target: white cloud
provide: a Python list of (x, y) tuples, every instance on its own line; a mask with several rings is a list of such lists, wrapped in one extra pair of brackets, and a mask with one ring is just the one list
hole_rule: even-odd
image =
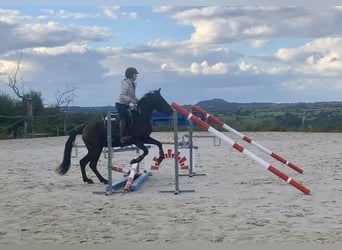
[(325, 55), (321, 58), (315, 61), (310, 62), (305, 68), (307, 73), (314, 73), (322, 75), (331, 76), (341, 76), (342, 68), (342, 54), (334, 52), (330, 52)]
[(15, 24), (16, 22), (20, 17), (20, 12), (15, 10), (3, 9), (0, 8), (0, 25), (1, 23), (8, 24)]
[(147, 43), (147, 45), (153, 48), (157, 48), (155, 49), (162, 48), (169, 48), (175, 45), (175, 44), (169, 41), (165, 40), (157, 39), (158, 40), (154, 40)]
[(127, 15), (132, 19), (138, 19), (139, 17), (138, 13), (134, 12), (131, 12)]
[(243, 72), (248, 72), (259, 73), (259, 70), (257, 66), (250, 64), (247, 63), (243, 61), (241, 62), (240, 62), (239, 66), (239, 70)]
[(119, 15), (117, 12), (120, 10), (120, 6), (107, 6), (102, 8), (103, 10), (103, 14), (109, 18), (116, 19), (120, 16)]
[(169, 12), (177, 8), (174, 6), (155, 6), (157, 7), (153, 7), (152, 10), (152, 11), (156, 13), (160, 13)]
[(287, 49), (283, 48), (278, 50), (274, 56), (284, 62), (290, 63), (294, 66), (299, 70), (306, 74), (316, 74), (330, 76), (336, 76), (341, 75), (342, 69), (342, 38), (332, 38), (328, 37), (314, 40), (300, 47)]
[(272, 67), (265, 69), (264, 72), (270, 75), (282, 75), (292, 71), (290, 66), (286, 66), (278, 67), (272, 66)]
[(52, 9), (41, 9), (41, 12), (45, 13), (49, 15), (54, 15), (55, 13), (56, 12)]
[[(126, 29), (131, 23), (118, 27), (116, 23), (118, 18), (135, 19), (146, 15), (146, 9), (142, 12), (126, 11), (125, 7), (114, 6), (101, 9), (101, 13), (91, 14), (49, 9), (41, 10), (44, 15), (31, 17), (12, 10), (0, 10), (0, 31), (2, 38), (0, 45), (0, 75), (12, 68), (16, 61), (13, 55), (16, 50), (24, 51), (22, 75), (32, 88), (43, 92), (43, 96), (52, 102), (51, 92), (68, 83), (77, 85), (78, 89), (76, 105), (94, 105), (113, 104), (125, 67), (136, 66), (141, 73), (139, 77), (139, 94), (157, 87), (162, 87), (171, 100), (182, 103), (189, 101), (188, 92), (193, 91), (195, 98), (214, 98), (218, 96), (233, 101), (267, 101), (282, 100), (301, 101), (342, 96), (340, 80), (342, 75), (342, 33), (340, 26), (342, 19), (341, 8), (325, 8), (319, 9), (283, 7), (192, 7), (185, 11), (186, 7), (173, 9), (168, 7), (153, 8), (159, 15), (151, 15), (149, 19), (151, 25), (138, 31), (136, 37), (123, 37), (122, 43), (110, 40), (113, 34), (120, 34), (121, 29)], [(170, 29), (166, 32), (155, 28), (156, 16), (163, 17)], [(143, 36), (145, 41), (149, 39), (149, 32), (157, 32), (152, 40), (138, 43)], [(131, 39), (137, 40), (138, 45), (125, 47), (125, 42), (130, 43)], [(298, 45), (301, 38), (314, 39), (306, 44)], [(291, 42), (293, 37), (297, 43), (289, 44), (281, 43), (284, 37)], [(95, 21), (104, 26), (95, 26), (93, 20), (98, 15), (103, 18)], [(177, 13), (169, 20), (170, 11)], [(179, 37), (183, 28), (186, 33)], [(179, 25), (189, 26), (179, 29)]]
[(121, 7), (119, 6), (104, 6), (106, 7), (102, 7), (103, 14), (108, 18), (112, 19), (116, 19), (120, 18), (127, 17), (130, 19), (138, 19), (139, 17), (138, 13), (136, 12), (129, 12), (121, 11)]
[(250, 44), (251, 47), (254, 48), (259, 48), (270, 42), (270, 40), (264, 39), (256, 39), (254, 40), (249, 40)]
[(86, 53), (89, 49), (88, 49), (86, 44), (75, 44), (71, 43), (66, 45), (53, 47), (52, 48), (46, 47), (36, 47), (32, 49), (33, 54), (34, 53), (46, 55), (46, 56), (51, 55), (57, 55), (74, 53), (78, 54), (82, 54)]
[(211, 65), (209, 65), (207, 61), (204, 61), (199, 64), (197, 63), (192, 63), (190, 67), (190, 72), (194, 74), (214, 75), (217, 74), (224, 74), (228, 72), (228, 64), (226, 63), (221, 62)]
[[(222, 7), (213, 6), (201, 8), (193, 8), (189, 10), (181, 11), (173, 16), (180, 24), (194, 26), (194, 31), (188, 41), (199, 46), (206, 44), (219, 44), (245, 40), (250, 42), (253, 47), (260, 47), (270, 40), (282, 37), (291, 37), (308, 38), (335, 35), (342, 35), (342, 31), (339, 27), (342, 20), (342, 12), (340, 8), (332, 7), (319, 8), (287, 7)], [(323, 24), (324, 28), (318, 29)]]
[(254, 26), (246, 29), (241, 33), (248, 36), (256, 36), (271, 35), (273, 32), (272, 28), (266, 25), (260, 25), (258, 26)]
[(41, 9), (40, 11), (47, 15), (39, 16), (38, 15), (38, 19), (59, 18), (57, 19), (76, 19), (74, 20), (80, 19), (93, 18), (97, 18), (101, 15), (97, 14), (95, 14), (80, 12), (73, 12), (62, 9), (58, 11), (53, 9)]
[[(8, 77), (10, 76), (12, 77), (16, 70), (18, 65), (18, 58), (13, 59), (9, 59), (3, 58), (5, 59), (0, 60), (0, 84), (2, 84), (7, 85), (8, 81)], [(23, 81), (28, 80), (25, 77), (27, 72), (32, 72), (36, 70), (35, 67), (34, 63), (31, 62), (26, 60), (21, 60), (20, 65), (18, 73), (16, 77), (19, 84), (23, 84)]]
[(81, 42), (105, 40), (111, 38), (111, 33), (107, 27), (88, 26), (82, 27), (84, 26), (66, 25), (52, 21), (36, 23), (36, 22), (27, 23), (15, 22), (13, 24), (3, 23), (0, 22), (0, 32), (3, 36), (3, 40), (6, 39), (6, 42), (0, 43), (0, 53), (4, 53), (8, 51), (22, 50), (27, 48), (42, 47), (48, 47), (63, 46), (67, 44), (76, 42), (81, 43)]
[(11, 74), (14, 68), (15, 69), (17, 65), (17, 62), (13, 61), (4, 60), (0, 60), (0, 74), (5, 75)]
[(60, 10), (60, 11), (56, 13), (57, 17), (63, 19), (79, 19), (92, 18), (96, 18), (100, 16), (98, 15), (96, 15), (87, 13), (75, 12), (71, 12), (63, 10)]
[(170, 71), (177, 72), (181, 74), (188, 72), (188, 70), (187, 69), (183, 67), (179, 67), (176, 63), (172, 62), (165, 62), (160, 65), (160, 69), (163, 71)]

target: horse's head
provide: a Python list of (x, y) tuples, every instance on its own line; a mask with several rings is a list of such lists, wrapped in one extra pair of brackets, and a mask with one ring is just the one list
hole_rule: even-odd
[(147, 107), (151, 109), (152, 111), (155, 110), (159, 112), (163, 113), (167, 115), (171, 115), (173, 112), (172, 108), (162, 96), (160, 92), (161, 89), (159, 87), (159, 89), (148, 93), (143, 96), (140, 100), (138, 104), (138, 105), (140, 108)]

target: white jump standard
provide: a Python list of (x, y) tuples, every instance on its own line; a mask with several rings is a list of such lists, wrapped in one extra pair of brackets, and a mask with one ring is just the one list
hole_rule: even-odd
[(296, 188), (302, 192), (307, 195), (311, 193), (311, 191), (298, 182), (293, 179), (277, 169), (273, 166), (268, 163), (264, 160), (243, 147), (235, 142), (231, 139), (208, 124), (197, 117), (187, 110), (176, 103), (172, 103), (171, 106), (178, 111), (183, 115), (189, 120), (191, 120), (200, 126), (207, 131), (219, 137), (223, 140), (230, 144), (233, 148), (244, 154), (258, 163), (263, 166), (268, 170)]
[(165, 193), (173, 193), (176, 195), (183, 192), (193, 192), (196, 190), (181, 190), (179, 187), (179, 175), (180, 177), (179, 170), (179, 156), (178, 139), (177, 112), (178, 111), (174, 110), (173, 113), (174, 134), (174, 159), (175, 185), (175, 189), (173, 190), (166, 190), (160, 191), (158, 192)]

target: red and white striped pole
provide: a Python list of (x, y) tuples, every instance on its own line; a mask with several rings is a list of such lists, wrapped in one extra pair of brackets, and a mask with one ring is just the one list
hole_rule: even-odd
[(289, 167), (293, 169), (302, 174), (304, 170), (283, 158), (279, 155), (271, 151), (265, 147), (261, 145), (255, 141), (236, 130), (214, 116), (208, 113), (197, 106), (193, 104), (192, 109), (202, 115), (203, 115), (209, 120), (215, 123), (216, 124), (240, 137), (245, 141), (251, 144), (252, 144), (265, 152), (277, 160)]
[(172, 103), (171, 106), (178, 111), (183, 115), (189, 120), (193, 121), (207, 131), (222, 139), (231, 145), (235, 149), (244, 154), (266, 168), (268, 170), (296, 188), (305, 194), (308, 195), (311, 191), (290, 177), (278, 170), (274, 167), (261, 158), (251, 152), (235, 142), (231, 139), (225, 135), (209, 125), (182, 107), (175, 103)]
[(126, 184), (124, 188), (124, 190), (128, 192), (129, 190), (130, 192), (130, 188), (134, 180), (135, 174), (137, 173), (137, 169), (138, 163), (133, 163), (135, 164), (132, 164), (129, 176), (127, 180)]
[(125, 172), (123, 168), (119, 166), (116, 166), (112, 165), (112, 170), (114, 171), (121, 172), (121, 173)]

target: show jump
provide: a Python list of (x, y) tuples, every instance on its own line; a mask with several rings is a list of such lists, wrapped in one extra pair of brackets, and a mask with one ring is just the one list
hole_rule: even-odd
[[(311, 191), (298, 182), (276, 168), (261, 158), (242, 146), (237, 143), (224, 134), (214, 128), (204, 121), (203, 121), (184, 108), (179, 105), (173, 102), (170, 106), (179, 112), (189, 120), (195, 123), (201, 127), (205, 130), (220, 138), (232, 146), (232, 147), (258, 163), (263, 166), (269, 171), (276, 175), (302, 192), (307, 195), (311, 193)], [(275, 154), (266, 149), (264, 149), (268, 152), (274, 157), (289, 166), (294, 168), (297, 172), (303, 172), (301, 169), (293, 164), (289, 164), (286, 160)], [(221, 124), (223, 123), (218, 120), (211, 117), (211, 119)], [(247, 141), (253, 141), (246, 137), (245, 137)], [(199, 109), (196, 110), (203, 114)], [(241, 133), (240, 136), (244, 137)]]

